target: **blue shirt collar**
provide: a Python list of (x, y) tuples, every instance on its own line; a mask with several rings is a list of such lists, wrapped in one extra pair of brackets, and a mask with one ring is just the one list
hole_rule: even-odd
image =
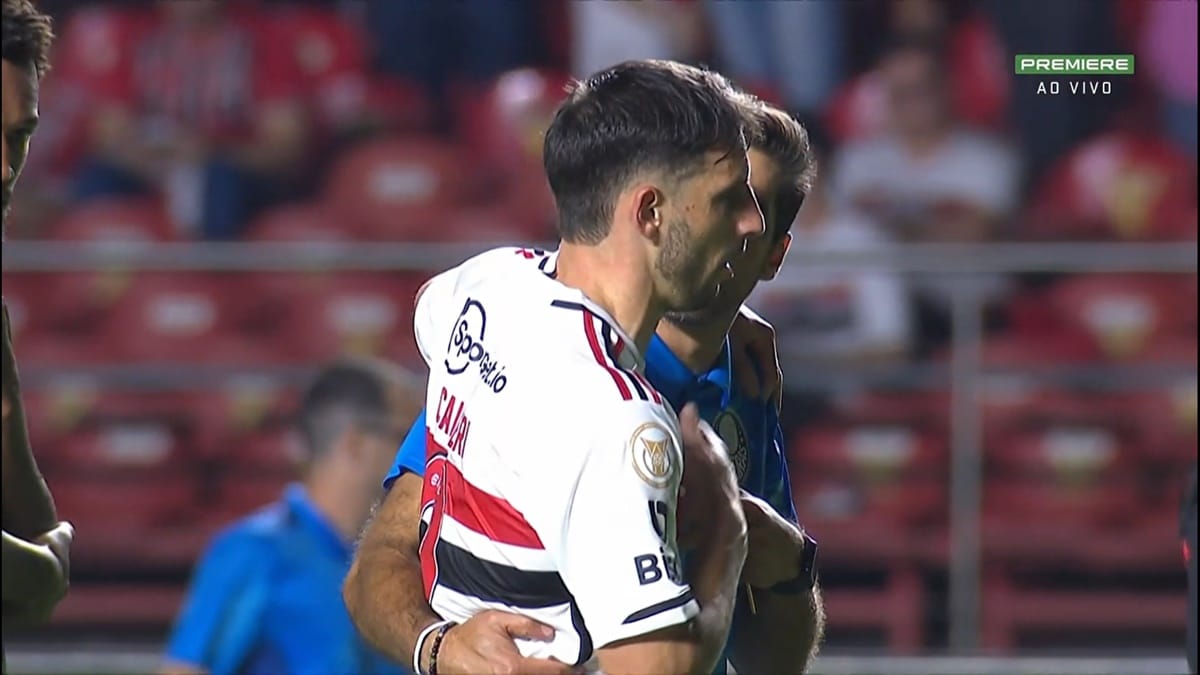
[(731, 354), (728, 339), (723, 343), (721, 352), (712, 368), (702, 373), (695, 373), (676, 356), (656, 333), (652, 338), (647, 349), (646, 362), (646, 370), (647, 376), (661, 393), (677, 407), (689, 400), (688, 391), (696, 386), (705, 383), (715, 385), (722, 393), (722, 408), (728, 407), (733, 385), (732, 377)]
[(353, 552), (352, 543), (342, 536), (324, 514), (320, 512), (310, 499), (304, 486), (299, 483), (293, 483), (286, 488), (283, 500), (289, 512), (301, 526), (332, 553), (350, 561)]

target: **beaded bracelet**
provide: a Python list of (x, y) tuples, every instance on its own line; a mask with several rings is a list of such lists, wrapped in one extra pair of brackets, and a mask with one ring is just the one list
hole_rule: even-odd
[(437, 675), (437, 661), (441, 645), (446, 634), (455, 624), (451, 622), (447, 622), (446, 624), (440, 627), (434, 637), (434, 641), (431, 649), (431, 653), (429, 675)]
[(436, 631), (452, 623), (448, 621), (438, 621), (431, 624), (421, 631), (416, 641), (413, 657), (413, 671), (414, 675), (421, 675), (423, 671), (420, 666), (420, 657), (424, 644), (430, 635)]

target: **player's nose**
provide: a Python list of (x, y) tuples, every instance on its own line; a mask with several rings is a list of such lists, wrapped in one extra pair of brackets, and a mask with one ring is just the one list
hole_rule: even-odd
[(744, 240), (763, 235), (766, 230), (765, 218), (756, 196), (750, 202), (745, 212), (739, 220), (739, 234)]

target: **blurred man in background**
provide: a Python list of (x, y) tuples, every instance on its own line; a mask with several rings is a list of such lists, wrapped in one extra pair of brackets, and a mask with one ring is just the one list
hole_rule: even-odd
[[(886, 235), (898, 240), (919, 243), (983, 243), (996, 237), (1019, 202), (1019, 165), (1010, 148), (998, 140), (962, 127), (952, 113), (941, 45), (921, 39), (905, 39), (895, 44), (884, 58), (880, 70), (886, 90), (889, 128), (883, 134), (846, 145), (836, 155), (830, 188), (835, 208), (849, 208), (879, 224)], [(918, 274), (914, 284), (929, 347), (938, 345), (949, 335), (949, 307), (957, 280)], [(998, 299), (1007, 285), (1002, 275), (977, 275), (976, 279), (987, 299)]]
[[(74, 535), (70, 523), (60, 523), (48, 488), (41, 476), (30, 445), (15, 360), (7, 306), (3, 308), (2, 436), (3, 618), (7, 627), (10, 621), (29, 622), (45, 620), (66, 591), (69, 577), (69, 549)], [(0, 228), (5, 228), (14, 188), (20, 174), (38, 118), (38, 82), (49, 67), (48, 57), (53, 35), (49, 18), (39, 13), (29, 0), (3, 0), (2, 29), (2, 126), (0, 168)]]
[(289, 487), (282, 500), (234, 525), (218, 536), (196, 569), (189, 593), (168, 645), (163, 673), (383, 673), (402, 672), (371, 651), (358, 637), (342, 603), (339, 589), (351, 561), (352, 543), (381, 492), (377, 477), (386, 470), (400, 437), (420, 407), (420, 387), (405, 374), (387, 364), (371, 361), (344, 361), (325, 369), (308, 388), (299, 410), (298, 427), (305, 453), (304, 482)]

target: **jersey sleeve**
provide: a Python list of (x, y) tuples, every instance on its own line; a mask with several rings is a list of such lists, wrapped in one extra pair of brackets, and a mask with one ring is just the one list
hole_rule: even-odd
[(414, 333), (420, 353), (428, 366), (433, 367), (435, 362), (443, 358), (449, 339), (453, 321), (459, 308), (453, 307), (454, 291), (458, 273), (457, 268), (439, 274), (428, 281), (419, 292), (414, 309)]
[(614, 406), (613, 415), (592, 410), (561, 428), (574, 431), (571, 436), (560, 436), (561, 441), (582, 440), (578, 448), (558, 447), (530, 476), (539, 487), (525, 514), (556, 561), (560, 575), (574, 598), (596, 648), (688, 621), (700, 611), (691, 589), (683, 580), (675, 531), (675, 508), (682, 463), (678, 423), (664, 407), (636, 401)]
[(419, 476), (423, 476), (426, 462), (426, 411), (422, 409), (398, 450), (392, 466), (383, 483), (384, 490), (388, 490), (396, 479), (406, 472)]
[(227, 532), (216, 539), (197, 566), (186, 598), (167, 645), (166, 656), (169, 661), (201, 667), (210, 672), (236, 672), (255, 647), (267, 598), (268, 585), (265, 578), (264, 547), (254, 537), (235, 529)]

